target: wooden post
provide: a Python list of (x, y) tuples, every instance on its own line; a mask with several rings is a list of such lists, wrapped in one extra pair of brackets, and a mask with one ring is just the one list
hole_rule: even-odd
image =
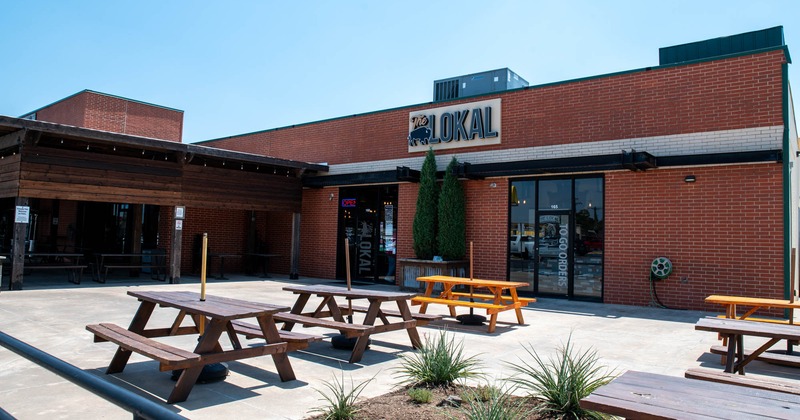
[(182, 229), (183, 219), (175, 219), (176, 207), (172, 207), (172, 217), (169, 218), (172, 224), (172, 235), (170, 261), (170, 283), (175, 284), (180, 283), (181, 269), (182, 237)]
[[(14, 226), (12, 244), (12, 270), (9, 288), (12, 290), (21, 290), (23, 286), (24, 258), (25, 254), (25, 243), (27, 231), (29, 223), (16, 223), (15, 220)], [(29, 207), (29, 199), (25, 197), (17, 197), (15, 203), (17, 207), (21, 206), (25, 207)]]
[(290, 279), (299, 279), (299, 266), (300, 244), (300, 231), (301, 213), (293, 213), (292, 220), (291, 256)]

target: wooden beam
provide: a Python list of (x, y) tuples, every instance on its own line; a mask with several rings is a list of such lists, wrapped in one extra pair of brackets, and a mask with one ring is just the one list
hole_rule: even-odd
[(28, 130), (24, 128), (2, 136), (0, 136), (0, 150), (6, 149), (21, 145), (23, 142)]
[[(171, 214), (167, 219), (172, 223), (171, 230), (172, 234), (171, 247), (170, 268), (169, 266), (170, 274), (170, 283), (175, 284), (180, 283), (181, 271), (182, 234), (182, 229), (183, 219), (177, 220), (175, 217), (176, 211), (176, 207), (170, 207)], [(179, 222), (181, 226), (180, 230), (178, 226)]]
[(290, 252), (291, 256), (290, 279), (299, 279), (299, 267), (300, 245), (300, 229), (301, 213), (295, 211), (292, 216), (292, 229), (291, 248)]

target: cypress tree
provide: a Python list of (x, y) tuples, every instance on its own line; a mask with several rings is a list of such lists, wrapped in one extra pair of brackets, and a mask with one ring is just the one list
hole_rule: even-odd
[(464, 192), (461, 184), (454, 173), (458, 164), (457, 158), (453, 157), (446, 170), (438, 205), (438, 220), (439, 224), (438, 237), (439, 250), (444, 260), (456, 260), (464, 258), (466, 251), (466, 230), (465, 201)]
[(418, 259), (432, 259), (436, 252), (436, 234), (439, 190), (436, 180), (436, 164), (434, 152), (431, 147), (427, 153), (421, 169), (420, 178), (420, 187), (417, 198), (416, 211), (413, 224), (413, 248)]

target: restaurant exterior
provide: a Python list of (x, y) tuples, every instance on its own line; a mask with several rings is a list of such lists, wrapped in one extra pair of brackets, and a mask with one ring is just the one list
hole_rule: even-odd
[[(411, 233), (419, 184), (415, 178), (428, 148), (435, 150), (439, 172), (456, 156), (467, 202), (466, 240), (474, 244), (474, 276), (528, 282), (528, 294), (636, 305), (662, 304), (671, 308), (712, 309), (702, 299), (712, 294), (784, 298), (789, 296), (793, 250), (797, 248), (797, 134), (787, 72), (791, 59), (780, 27), (661, 49), (658, 66), (534, 86), (507, 69), (435, 81), (433, 102), (210, 140), (202, 145), (270, 156), (327, 163), (329, 170), (303, 178), (300, 274), (326, 278), (343, 276), (343, 241), (350, 238), (352, 267), (373, 281), (384, 281), (394, 274), (397, 285), (408, 285), (401, 270), (382, 261), (414, 258)], [(650, 275), (652, 263), (660, 257), (670, 260), (673, 269), (665, 279)], [(367, 223), (352, 225), (354, 213), (376, 215)], [(376, 189), (390, 190), (387, 201), (377, 198)], [(286, 227), (273, 229), (270, 234), (287, 235)]]
[[(523, 293), (631, 305), (656, 305), (685, 309), (713, 309), (702, 302), (710, 294), (788, 298), (797, 267), (792, 262), (798, 244), (797, 133), (787, 71), (791, 59), (780, 27), (661, 49), (658, 66), (532, 86), (508, 68), (435, 81), (433, 102), (226, 137), (189, 145), (215, 165), (219, 178), (233, 172), (231, 164), (258, 173), (265, 164), (273, 174), (241, 178), (243, 192), (281, 177), (295, 184), (274, 184), (297, 201), (282, 202), (280, 193), (258, 201), (259, 205), (229, 204), (229, 197), (221, 193), (202, 204), (182, 192), (168, 200), (136, 200), (142, 204), (159, 205), (160, 211), (141, 209), (135, 220), (158, 219), (157, 228), (145, 228), (134, 237), (170, 238), (175, 206), (186, 206), (181, 259), (185, 270), (192, 265), (192, 240), (208, 229), (222, 251), (231, 253), (268, 252), (282, 256), (270, 262), (270, 272), (324, 278), (345, 278), (345, 241), (349, 239), (350, 270), (356, 280), (410, 286), (417, 282), (405, 277), (400, 261), (413, 258), (412, 231), (421, 167), (426, 151), (435, 150), (439, 176), (454, 155), (459, 162), (457, 173), (466, 194), (466, 241), (474, 243), (474, 277), (527, 282)], [(34, 119), (125, 133), (120, 127), (107, 129), (42, 111)], [(180, 128), (171, 126), (178, 134), (129, 133), (180, 142)], [(658, 269), (655, 277), (652, 262), (669, 260), (672, 270)], [(231, 261), (231, 270), (247, 270), (246, 261)], [(70, 235), (60, 222), (54, 237)], [(60, 203), (59, 217), (73, 207)], [(122, 198), (102, 202), (122, 204), (132, 201)], [(201, 158), (189, 164), (205, 167)]]

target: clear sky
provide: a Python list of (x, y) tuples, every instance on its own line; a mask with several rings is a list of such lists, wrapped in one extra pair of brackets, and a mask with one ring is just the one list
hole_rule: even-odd
[(800, 80), (800, 0), (768, 1), (749, 0), (519, 1), (470, 0), (276, 1), (92, 1), (70, 0), (20, 1), (0, 0), (0, 38), (5, 48), (0, 67), (0, 114), (17, 117), (82, 90), (88, 89), (184, 110), (184, 142), (192, 142), (432, 101), (433, 80), (507, 67), (534, 85), (658, 65), (658, 48), (783, 25), (785, 41), (796, 64), (788, 66), (795, 93)]

